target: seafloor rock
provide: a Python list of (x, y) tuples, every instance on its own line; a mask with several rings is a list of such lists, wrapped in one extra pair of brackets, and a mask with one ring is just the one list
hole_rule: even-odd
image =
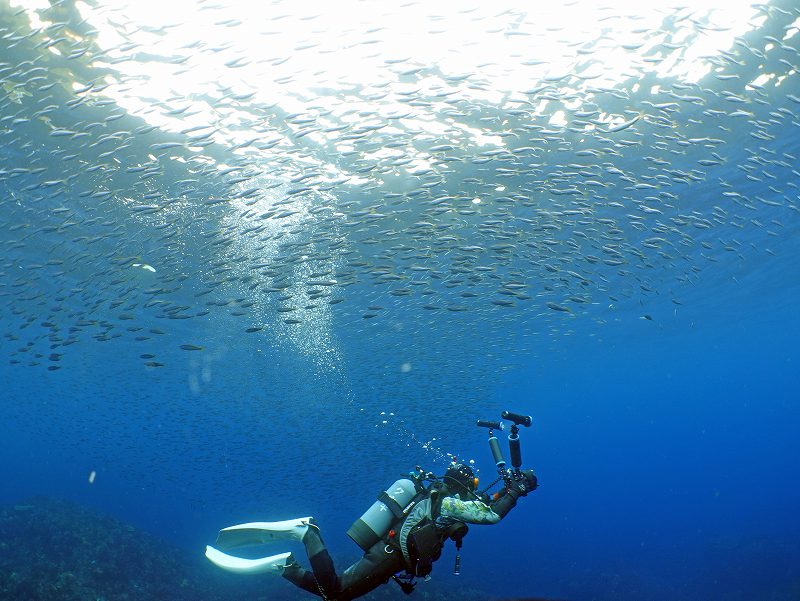
[(225, 574), (215, 574), (177, 550), (149, 535), (119, 521), (74, 504), (46, 498), (37, 498), (0, 509), (0, 600), (112, 601), (189, 600), (240, 598), (243, 593), (251, 599), (262, 597), (264, 582), (260, 582), (261, 594), (257, 594), (251, 584), (249, 591), (243, 591), (241, 582), (231, 587), (230, 594), (226, 594)]
[[(286, 580), (270, 577), (244, 578), (215, 569), (203, 557), (188, 557), (185, 552), (131, 526), (73, 503), (45, 498), (36, 498), (19, 504), (0, 508), (0, 601), (227, 601), (290, 601), (316, 598), (305, 592), (295, 589)], [(487, 595), (471, 590), (437, 589), (426, 584), (426, 590), (419, 590), (413, 596), (419, 600), (466, 601), (485, 601)], [(390, 601), (407, 598), (396, 585), (390, 583), (365, 597), (365, 601)]]

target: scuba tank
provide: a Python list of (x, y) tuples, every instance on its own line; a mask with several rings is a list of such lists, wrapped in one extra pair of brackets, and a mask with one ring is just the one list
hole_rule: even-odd
[(380, 493), (377, 499), (372, 505), (347, 531), (348, 536), (365, 551), (384, 538), (395, 521), (404, 515), (404, 511), (419, 491), (416, 483), (408, 478), (403, 478), (394, 482), (387, 490)]

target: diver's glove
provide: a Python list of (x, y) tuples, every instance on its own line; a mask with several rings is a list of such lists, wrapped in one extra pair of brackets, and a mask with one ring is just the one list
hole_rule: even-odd
[(492, 510), (502, 518), (515, 507), (519, 497), (525, 496), (538, 487), (538, 480), (531, 470), (526, 470), (521, 473), (523, 477), (518, 480), (510, 476), (507, 478), (505, 488), (499, 493), (495, 497), (491, 505)]
[(517, 479), (509, 477), (506, 482), (506, 493), (514, 497), (515, 499), (526, 495), (534, 490), (538, 487), (538, 480), (534, 473), (530, 470), (525, 470), (521, 472), (521, 478)]
[(525, 483), (526, 493), (531, 492), (537, 488), (538, 488), (538, 479), (531, 469), (522, 471), (523, 479)]

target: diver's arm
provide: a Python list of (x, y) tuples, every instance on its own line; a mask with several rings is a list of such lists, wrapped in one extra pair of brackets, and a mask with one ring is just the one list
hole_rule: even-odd
[(494, 524), (500, 521), (503, 516), (495, 512), (492, 507), (479, 500), (464, 501), (456, 497), (448, 496), (442, 499), (440, 511), (440, 516), (449, 517), (461, 522), (477, 524)]
[(491, 501), (491, 510), (498, 515), (501, 519), (507, 515), (515, 506), (520, 495), (508, 489), (505, 489), (500, 492), (496, 498)]
[(457, 497), (449, 496), (442, 499), (440, 515), (453, 518), (461, 522), (479, 524), (495, 524), (507, 515), (516, 505), (518, 498), (526, 495), (537, 488), (538, 484), (536, 476), (529, 470), (525, 470), (520, 478), (515, 480), (509, 478), (504, 489), (494, 498), (486, 503), (479, 499), (468, 501), (464, 501)]
[(506, 486), (491, 502), (491, 510), (502, 518), (510, 512), (516, 505), (518, 497), (525, 496), (538, 487), (538, 480), (531, 470), (526, 470), (522, 473), (522, 477), (516, 480), (510, 479), (506, 481)]
[(453, 518), (461, 522), (477, 524), (496, 524), (510, 512), (516, 505), (518, 497), (522, 495), (516, 490), (506, 488), (487, 504), (480, 500), (464, 501), (456, 497), (445, 497), (442, 501), (440, 512), (442, 516)]

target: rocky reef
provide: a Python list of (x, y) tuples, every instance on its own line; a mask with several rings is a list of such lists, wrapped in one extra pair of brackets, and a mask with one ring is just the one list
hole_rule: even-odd
[[(282, 578), (243, 578), (214, 569), (203, 557), (193, 556), (149, 534), (113, 518), (72, 503), (48, 498), (34, 498), (21, 503), (0, 508), (0, 601), (273, 601), (290, 601), (315, 598), (305, 592), (295, 589)], [(486, 601), (486, 594), (468, 590), (437, 590), (426, 583), (425, 590), (418, 590), (413, 597), (420, 600)], [(407, 597), (391, 582), (365, 597), (365, 601), (392, 601)]]

